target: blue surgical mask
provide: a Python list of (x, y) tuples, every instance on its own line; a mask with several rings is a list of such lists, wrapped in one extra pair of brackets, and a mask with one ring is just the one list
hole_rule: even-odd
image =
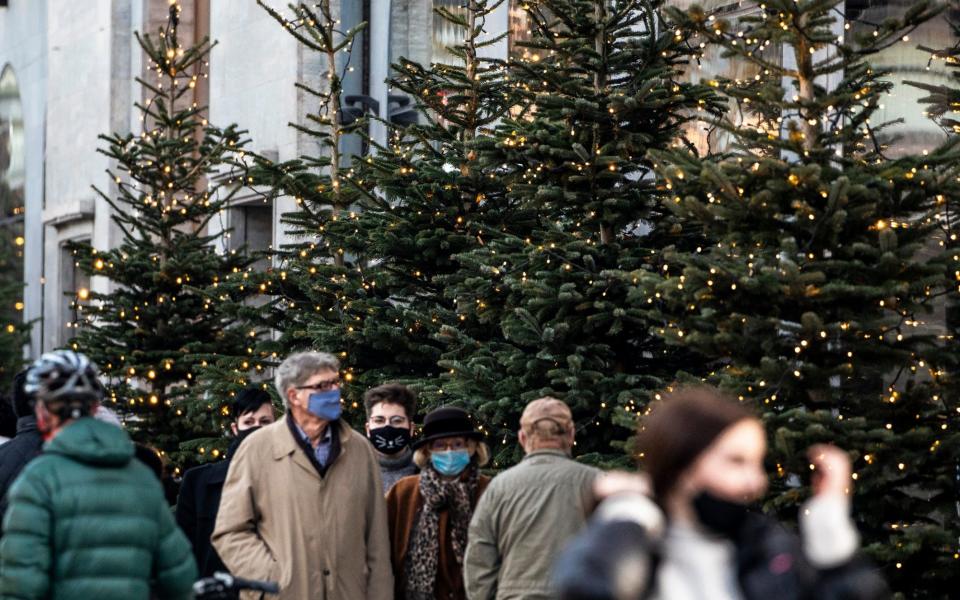
[(318, 418), (328, 421), (335, 421), (339, 419), (342, 411), (341, 404), (341, 394), (339, 388), (324, 392), (314, 393), (309, 395), (307, 410)]
[(432, 465), (437, 472), (444, 476), (451, 477), (459, 475), (470, 464), (471, 458), (469, 453), (466, 449), (435, 452), (431, 452), (430, 458)]

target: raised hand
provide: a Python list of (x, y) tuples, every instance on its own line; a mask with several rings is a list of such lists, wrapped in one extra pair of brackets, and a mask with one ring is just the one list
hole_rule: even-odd
[(851, 461), (846, 452), (835, 446), (827, 444), (819, 444), (808, 448), (808, 456), (813, 471), (812, 478), (813, 495), (849, 495), (852, 491), (852, 470)]

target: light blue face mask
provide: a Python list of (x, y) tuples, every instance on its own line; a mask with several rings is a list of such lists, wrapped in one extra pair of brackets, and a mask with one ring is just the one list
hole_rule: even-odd
[(341, 394), (339, 388), (324, 392), (314, 393), (309, 395), (307, 410), (314, 415), (321, 419), (328, 421), (335, 421), (339, 419), (342, 411), (341, 404)]
[(432, 465), (437, 472), (444, 476), (451, 477), (459, 475), (470, 464), (471, 458), (469, 453), (466, 449), (435, 452), (431, 452), (430, 457)]

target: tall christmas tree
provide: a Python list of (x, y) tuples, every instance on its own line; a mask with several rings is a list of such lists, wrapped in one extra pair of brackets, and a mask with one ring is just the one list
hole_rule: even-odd
[(347, 417), (359, 415), (359, 390), (351, 394), (354, 372), (350, 359), (353, 348), (347, 335), (367, 309), (364, 297), (371, 286), (364, 269), (368, 249), (363, 230), (358, 227), (358, 209), (376, 198), (351, 165), (357, 157), (345, 156), (342, 149), (347, 136), (360, 135), (366, 121), (354, 114), (350, 118), (342, 104), (344, 78), (350, 67), (354, 45), (365, 25), (346, 31), (340, 29), (335, 7), (327, 0), (311, 5), (291, 5), (289, 14), (258, 2), (262, 8), (311, 53), (315, 53), (324, 67), (318, 83), (298, 82), (297, 87), (313, 99), (317, 108), (306, 115), (304, 123), (290, 125), (316, 142), (316, 153), (280, 163), (252, 153), (242, 161), (251, 189), (269, 199), (285, 196), (296, 199), (297, 210), (282, 215), (281, 223), (292, 242), (269, 253), (270, 264), (266, 269), (249, 273), (247, 280), (207, 290), (209, 296), (216, 297), (222, 290), (253, 286), (262, 294), (258, 303), (228, 302), (221, 307), (249, 332), (252, 352), (220, 353), (206, 368), (212, 382), (249, 378), (256, 381), (258, 371), (277, 365), (288, 353), (313, 347), (334, 353), (343, 360), (347, 394), (354, 402), (347, 406)]
[(23, 293), (24, 289), (23, 268), (23, 250), (25, 241), (23, 236), (22, 223), (18, 217), (23, 214), (22, 194), (13, 192), (4, 182), (0, 182), (0, 222), (7, 223), (0, 226), (0, 397), (5, 396), (10, 388), (13, 376), (24, 366), (24, 347), (27, 342), (30, 328), (23, 320)]
[(155, 35), (137, 36), (154, 77), (138, 80), (149, 96), (136, 106), (142, 115), (143, 131), (140, 135), (122, 133), (100, 136), (107, 146), (99, 150), (116, 162), (114, 195), (96, 190), (112, 207), (112, 221), (123, 234), (118, 247), (101, 250), (83, 243), (73, 246), (79, 268), (91, 276), (106, 279), (110, 290), (79, 297), (80, 327), (72, 345), (96, 361), (109, 382), (108, 406), (122, 412), (135, 438), (168, 453), (177, 463), (193, 458), (180, 445), (188, 440), (220, 434), (229, 397), (212, 397), (198, 392), (195, 380), (205, 354), (247, 352), (246, 332), (232, 325), (218, 310), (219, 302), (238, 301), (248, 290), (234, 289), (213, 300), (198, 290), (243, 279), (252, 261), (240, 252), (222, 250), (225, 232), (214, 232), (211, 227), (239, 187), (227, 168), (245, 142), (234, 125), (222, 130), (210, 125), (193, 96), (211, 46), (206, 40), (185, 48), (178, 37), (179, 5), (172, 3), (166, 26)]
[(681, 69), (691, 54), (686, 40), (660, 19), (660, 1), (559, 0), (525, 3), (533, 38), (523, 44), (524, 57), (511, 61), (510, 75), (523, 112), (499, 125), (495, 137), (479, 147), (480, 158), (507, 188), (505, 202), (515, 204), (525, 220), (512, 219), (483, 233), (484, 243), (456, 256), (458, 271), (447, 280), (462, 326), (450, 332), (451, 341), (443, 360), (451, 393), (473, 402), (481, 421), (495, 429), (499, 462), (508, 464), (521, 457), (514, 433), (525, 402), (543, 395), (562, 397), (572, 406), (578, 425), (578, 453), (596, 462), (629, 463), (622, 446), (632, 432), (637, 412), (680, 370), (695, 371), (682, 352), (666, 348), (640, 306), (634, 306), (641, 274), (649, 267), (663, 238), (673, 229), (673, 215), (662, 206), (667, 196), (655, 186), (648, 152), (682, 143), (683, 126), (716, 107), (710, 88), (682, 81)]
[[(457, 256), (485, 247), (490, 234), (512, 224), (519, 228), (529, 218), (522, 206), (507, 196), (500, 163), (485, 159), (483, 149), (496, 143), (495, 128), (519, 99), (502, 61), (485, 58), (486, 49), (500, 42), (507, 35), (489, 31), (488, 18), (503, 3), (496, 0), (470, 0), (458, 6), (436, 7), (434, 18), (443, 20), (447, 29), (458, 33), (453, 44), (427, 66), (404, 58), (393, 66), (395, 75), (390, 84), (412, 98), (420, 116), (416, 124), (393, 128), (390, 143), (367, 160), (371, 179), (385, 196), (386, 205), (363, 214), (383, 273), (387, 274), (389, 312), (372, 322), (371, 332), (384, 331), (407, 345), (418, 362), (402, 365), (398, 377), (414, 383), (427, 407), (453, 403), (471, 409), (482, 428), (491, 426), (475, 409), (478, 398), (458, 393), (439, 378), (449, 367), (439, 362), (452, 331), (467, 331), (479, 335), (478, 327), (487, 328), (459, 309), (457, 296), (450, 293), (452, 281), (458, 278), (462, 267)], [(373, 372), (373, 381), (391, 378), (389, 363)]]
[[(944, 159), (940, 168), (941, 180), (947, 189), (938, 198), (937, 224), (939, 229), (938, 241), (943, 253), (949, 258), (944, 273), (944, 288), (949, 291), (943, 300), (946, 330), (931, 363), (937, 368), (938, 394), (942, 397), (948, 418), (941, 419), (939, 432), (935, 426), (923, 432), (920, 441), (934, 437), (929, 451), (937, 454), (943, 465), (938, 471), (942, 483), (935, 497), (941, 516), (935, 523), (948, 522), (955, 523), (955, 514), (949, 511), (949, 499), (951, 490), (950, 467), (954, 469), (952, 498), (960, 502), (960, 434), (956, 434), (960, 421), (960, 354), (957, 349), (960, 342), (960, 204), (960, 150), (960, 80), (958, 61), (960, 57), (960, 22), (957, 18), (959, 6), (957, 2), (950, 1), (946, 13), (956, 42), (950, 47), (937, 49), (921, 46), (920, 50), (929, 53), (931, 63), (945, 66), (950, 77), (948, 83), (940, 85), (911, 81), (905, 82), (928, 92), (920, 101), (927, 114), (943, 131), (948, 138), (936, 154)], [(955, 541), (953, 558), (960, 561), (960, 541), (956, 527), (947, 527), (933, 541), (947, 548)], [(948, 576), (938, 589), (955, 590), (960, 581), (954, 569), (939, 565), (933, 576)]]
[(958, 529), (956, 515), (957, 414), (943, 394), (942, 366), (954, 358), (938, 337), (942, 329), (932, 313), (937, 297), (945, 293), (945, 267), (953, 259), (939, 242), (936, 215), (949, 183), (938, 165), (949, 159), (949, 147), (931, 155), (889, 159), (877, 110), (893, 85), (866, 59), (891, 44), (905, 43), (912, 28), (937, 14), (935, 5), (915, 1), (905, 15), (858, 33), (837, 20), (839, 0), (770, 0), (736, 23), (694, 9), (669, 11), (681, 31), (698, 35), (701, 41), (756, 71), (756, 77), (712, 81), (746, 119), (718, 122), (730, 142), (726, 149), (703, 159), (680, 149), (653, 153), (664, 190), (671, 195), (680, 230), (702, 235), (698, 248), (665, 247), (635, 306), (649, 305), (665, 341), (701, 354), (715, 381), (759, 408), (770, 428), (775, 469), (769, 506), (789, 513), (806, 494), (804, 449), (814, 442), (833, 442), (850, 451), (855, 461), (855, 512), (869, 552), (885, 567), (895, 589), (910, 598), (948, 597), (955, 588)]
[[(253, 153), (238, 156), (234, 165), (243, 170), (248, 189), (270, 201), (282, 195), (295, 199), (298, 209), (281, 215), (281, 223), (293, 243), (265, 253), (266, 268), (251, 270), (240, 279), (217, 283), (205, 289), (206, 296), (248, 336), (246, 346), (219, 350), (205, 358), (202, 381), (210, 394), (222, 396), (239, 384), (258, 384), (272, 390), (264, 375), (290, 352), (315, 347), (343, 355), (341, 344), (316, 344), (312, 335), (312, 325), (339, 304), (339, 300), (356, 281), (347, 259), (363, 246), (363, 241), (352, 234), (356, 227), (353, 208), (366, 192), (349, 167), (350, 158), (341, 156), (342, 141), (357, 132), (364, 122), (344, 120), (341, 105), (344, 73), (351, 65), (337, 55), (349, 56), (362, 26), (350, 31), (341, 31), (330, 0), (324, 0), (311, 7), (303, 3), (291, 6), (289, 16), (261, 2), (257, 3), (301, 44), (321, 58), (324, 69), (316, 87), (300, 81), (296, 86), (315, 101), (318, 108), (305, 116), (306, 123), (290, 125), (316, 141), (317, 154), (280, 163)], [(247, 301), (246, 293), (254, 289), (258, 296), (255, 302)]]
[[(336, 352), (343, 362), (348, 416), (361, 416), (359, 399), (364, 389), (389, 380), (401, 380), (419, 387), (424, 404), (447, 402), (443, 389), (435, 383), (443, 344), (437, 337), (443, 325), (457, 321), (452, 300), (445, 298), (440, 278), (458, 268), (450, 256), (483, 243), (479, 236), (491, 212), (499, 220), (510, 208), (500, 201), (503, 186), (480, 165), (474, 145), (507, 110), (502, 69), (480, 56), (483, 47), (497, 42), (485, 34), (484, 25), (494, 2), (471, 0), (458, 10), (438, 9), (437, 15), (462, 33), (464, 41), (451, 49), (446, 61), (425, 65), (403, 59), (395, 67), (394, 89), (407, 94), (419, 117), (399, 123), (381, 119), (390, 130), (389, 143), (381, 146), (364, 134), (366, 119), (347, 109), (342, 94), (342, 79), (349, 63), (336, 58), (349, 55), (359, 30), (340, 31), (329, 2), (294, 6), (291, 16), (267, 9), (302, 45), (326, 58), (322, 90), (299, 84), (318, 100), (319, 109), (300, 130), (318, 141), (319, 154), (278, 165), (257, 157), (249, 172), (253, 183), (297, 199), (299, 210), (282, 218), (297, 242), (276, 252), (276, 265), (257, 279), (272, 299), (257, 315), (247, 310), (242, 316), (263, 329), (277, 330), (277, 338), (263, 339), (258, 347), (261, 359), (275, 361), (285, 353), (308, 346)], [(342, 142), (347, 135), (363, 135), (373, 151), (363, 157), (341, 156)]]

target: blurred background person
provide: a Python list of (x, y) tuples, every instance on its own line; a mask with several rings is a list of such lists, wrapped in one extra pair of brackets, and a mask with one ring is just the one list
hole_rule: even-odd
[(40, 454), (42, 450), (43, 440), (37, 428), (37, 423), (33, 408), (33, 398), (24, 389), (27, 371), (23, 370), (14, 377), (11, 393), (11, 401), (12, 407), (17, 417), (16, 428), (16, 433), (13, 439), (0, 447), (0, 519), (6, 511), (7, 503), (7, 493), (13, 482), (28, 462)]
[(258, 386), (251, 386), (240, 391), (231, 403), (231, 415), (233, 419), (229, 425), (233, 438), (224, 460), (198, 466), (187, 470), (184, 474), (176, 504), (176, 521), (191, 543), (201, 577), (208, 577), (219, 571), (226, 572), (226, 567), (212, 546), (211, 541), (224, 484), (232, 457), (241, 443), (250, 435), (264, 426), (274, 423), (276, 419), (270, 394)]
[(125, 430), (93, 418), (104, 392), (96, 368), (84, 355), (70, 351), (57, 351), (44, 355), (29, 368), (24, 391), (34, 396), (38, 430), (47, 441), (44, 453), (28, 463), (9, 491), (9, 507), (3, 521), (4, 535), (0, 543), (0, 598), (45, 599), (148, 600), (154, 591), (159, 598), (188, 600), (197, 571), (188, 542), (175, 524), (158, 482), (145, 465), (134, 459), (134, 447)]
[(16, 435), (16, 426), (18, 418), (13, 406), (12, 398), (0, 395), (0, 446), (2, 446)]

